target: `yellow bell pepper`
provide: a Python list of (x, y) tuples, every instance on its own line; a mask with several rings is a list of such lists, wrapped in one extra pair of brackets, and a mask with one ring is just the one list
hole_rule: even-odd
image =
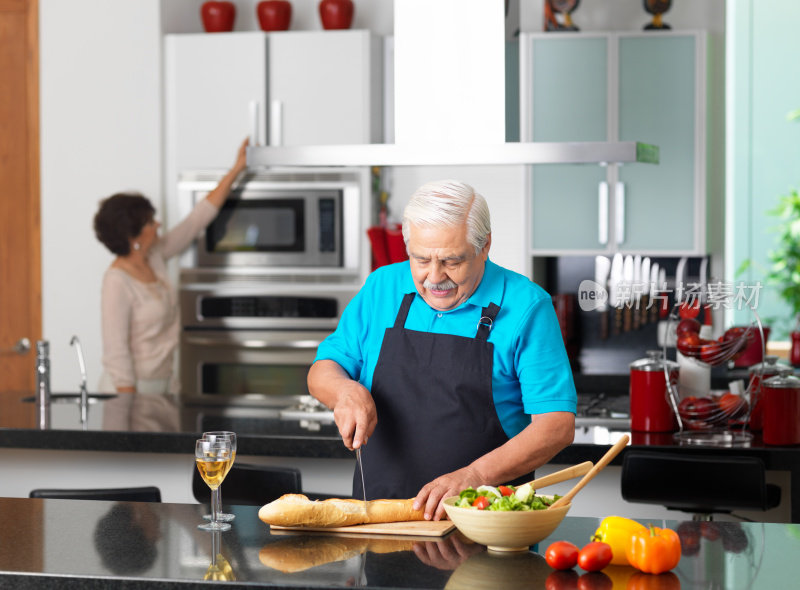
[(592, 537), (593, 541), (605, 542), (611, 546), (613, 556), (611, 562), (614, 565), (630, 565), (628, 560), (627, 553), (633, 538), (633, 534), (642, 531), (647, 531), (647, 527), (633, 520), (627, 518), (616, 516), (608, 516), (601, 521), (600, 525)]

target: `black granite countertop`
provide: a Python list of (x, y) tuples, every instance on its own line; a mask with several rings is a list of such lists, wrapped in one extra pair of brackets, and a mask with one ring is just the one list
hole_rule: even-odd
[[(376, 589), (413, 588), (421, 590), (523, 588), (539, 589), (555, 587), (556, 577), (542, 555), (554, 540), (568, 540), (582, 547), (599, 525), (600, 518), (567, 517), (551, 535), (526, 552), (502, 555), (492, 553), (454, 531), (443, 537), (418, 537), (273, 531), (257, 518), (257, 507), (235, 506), (232, 530), (219, 534), (199, 530), (204, 506), (196, 505), (68, 500), (4, 499), (0, 499), (0, 520), (4, 542), (0, 544), (0, 587), (22, 590), (91, 590), (152, 588), (166, 590), (203, 589), (217, 585), (234, 588), (322, 588), (359, 587)], [(680, 563), (671, 573), (658, 580), (665, 589), (738, 588), (769, 589), (794, 587), (800, 574), (800, 529), (795, 525), (751, 523), (711, 523), (702, 528), (700, 523), (668, 521), (657, 524), (678, 530), (685, 547)], [(601, 572), (581, 580), (581, 587), (625, 588), (655, 580), (634, 581), (635, 569), (612, 565)], [(588, 574), (576, 567), (574, 578)]]
[[(122, 419), (117, 415), (115, 420), (98, 429), (83, 430), (0, 428), (0, 448), (71, 450), (154, 453), (185, 453), (204, 430), (231, 430), (237, 433), (239, 455), (261, 456), (352, 459), (352, 453), (345, 448), (334, 424), (325, 420), (281, 420), (279, 410), (259, 407), (194, 407), (182, 405), (170, 397), (154, 396), (137, 396), (141, 401)], [(597, 462), (623, 432), (631, 434), (631, 446), (671, 452), (677, 449), (686, 455), (731, 454), (754, 456), (763, 460), (767, 470), (789, 471), (791, 475), (791, 521), (800, 523), (800, 446), (778, 447), (765, 445), (757, 432), (747, 443), (730, 446), (687, 444), (676, 441), (671, 433), (652, 433), (630, 432), (630, 423), (623, 419), (610, 426), (577, 426), (574, 442), (551, 459), (550, 464), (572, 465), (586, 461)], [(625, 405), (625, 396), (612, 396), (614, 403)], [(622, 463), (625, 453), (625, 449), (611, 463), (618, 465)]]

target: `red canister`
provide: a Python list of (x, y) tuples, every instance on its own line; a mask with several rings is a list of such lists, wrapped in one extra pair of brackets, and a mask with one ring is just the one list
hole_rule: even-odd
[(752, 431), (761, 431), (763, 422), (763, 391), (759, 388), (761, 383), (772, 377), (781, 375), (782, 376), (791, 375), (793, 371), (792, 367), (778, 363), (778, 356), (768, 355), (762, 363), (755, 364), (749, 368), (749, 386), (751, 393), (751, 403), (753, 404), (750, 412), (749, 427)]
[(677, 427), (677, 420), (669, 402), (665, 369), (669, 373), (672, 383), (677, 382), (678, 374), (678, 364), (664, 359), (660, 351), (647, 351), (648, 357), (634, 362), (630, 366), (630, 402), (631, 430), (642, 432), (673, 432)]
[(789, 445), (800, 444), (800, 378), (793, 375), (776, 376), (766, 380), (762, 383), (763, 406), (763, 440), (765, 444), (776, 445)]

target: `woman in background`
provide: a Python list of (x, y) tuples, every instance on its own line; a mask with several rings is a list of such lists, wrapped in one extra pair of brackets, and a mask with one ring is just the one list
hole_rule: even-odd
[(166, 261), (184, 250), (204, 227), (214, 219), (228, 196), (237, 177), (246, 167), (246, 148), (249, 143), (246, 139), (239, 148), (235, 163), (212, 192), (192, 210), (188, 216), (162, 236), (158, 235), (159, 222), (155, 220), (155, 209), (147, 198), (138, 193), (117, 193), (103, 200), (94, 219), (94, 229), (97, 237), (116, 257), (104, 275), (102, 287), (102, 304), (103, 373), (98, 391), (125, 393), (178, 393), (180, 385), (174, 371), (174, 354), (178, 344), (180, 331), (177, 294), (168, 279)]

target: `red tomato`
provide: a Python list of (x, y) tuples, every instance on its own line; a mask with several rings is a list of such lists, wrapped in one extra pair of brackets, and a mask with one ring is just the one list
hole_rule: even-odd
[(578, 561), (579, 551), (578, 546), (566, 541), (556, 541), (548, 546), (545, 553), (545, 558), (548, 564), (551, 567), (557, 570), (565, 570), (574, 568)]
[(577, 590), (578, 587), (579, 577), (578, 573), (573, 570), (559, 570), (550, 573), (545, 582), (545, 590)]
[(691, 521), (684, 521), (679, 524), (676, 530), (679, 536), (683, 555), (689, 556), (693, 556), (698, 554), (700, 550), (700, 539), (701, 535), (700, 531), (701, 527), (699, 522)]
[(686, 302), (681, 303), (679, 309), (679, 316), (684, 319), (689, 318), (695, 318), (699, 315), (700, 309), (700, 304), (699, 299), (695, 297)]
[(729, 392), (727, 392), (721, 396), (718, 403), (721, 410), (728, 416), (732, 418), (738, 417), (746, 412), (747, 408), (747, 403), (741, 396)]
[(613, 590), (614, 584), (610, 577), (602, 572), (596, 571), (582, 574), (578, 581), (578, 590)]
[(701, 344), (699, 355), (700, 360), (711, 365), (715, 365), (725, 360), (725, 355), (722, 354), (722, 349), (719, 342), (711, 340)]
[(501, 495), (504, 496), (509, 496), (513, 494), (513, 492), (510, 488), (506, 486), (501, 485), (497, 487), (498, 491), (500, 491)]
[(723, 348), (731, 355), (730, 360), (737, 360), (743, 353), (753, 336), (753, 330), (745, 327), (732, 327), (727, 330), (720, 339), (724, 343)]
[(677, 324), (676, 331), (677, 336), (679, 337), (683, 334), (688, 333), (699, 333), (701, 328), (700, 322), (695, 319), (691, 318), (684, 318)]
[(594, 541), (587, 544), (580, 550), (578, 558), (578, 566), (586, 571), (591, 572), (602, 570), (610, 563), (613, 556), (611, 547), (608, 543)]
[(479, 496), (473, 501), (472, 506), (482, 510), (486, 509), (490, 504), (488, 499), (484, 496)]
[(698, 333), (689, 332), (683, 334), (677, 338), (676, 344), (678, 349), (684, 356), (696, 358), (699, 356), (701, 340)]
[(711, 541), (715, 541), (721, 537), (721, 530), (716, 522), (706, 521), (700, 522), (700, 530), (702, 537)]

